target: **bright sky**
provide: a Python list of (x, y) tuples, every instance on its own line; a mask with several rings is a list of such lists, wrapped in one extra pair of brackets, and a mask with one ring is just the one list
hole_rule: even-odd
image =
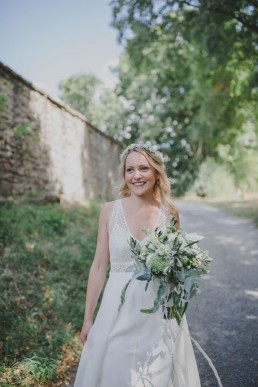
[(107, 86), (113, 86), (116, 80), (107, 67), (116, 64), (123, 48), (117, 44), (117, 31), (110, 26), (112, 18), (111, 8), (108, 0), (0, 0), (0, 60), (25, 78), (46, 91), (55, 98), (58, 94), (58, 83), (72, 75), (80, 72), (93, 73), (103, 80)]

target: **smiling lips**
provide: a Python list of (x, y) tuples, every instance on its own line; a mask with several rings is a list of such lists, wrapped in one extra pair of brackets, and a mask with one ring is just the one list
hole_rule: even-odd
[(147, 182), (136, 182), (131, 184), (135, 185), (133, 186), (142, 186)]

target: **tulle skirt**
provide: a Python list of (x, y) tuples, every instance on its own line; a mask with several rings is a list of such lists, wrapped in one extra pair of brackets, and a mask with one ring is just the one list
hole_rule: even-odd
[(153, 314), (144, 314), (139, 310), (151, 307), (155, 296), (154, 288), (150, 286), (145, 292), (145, 283), (138, 280), (133, 280), (127, 289), (125, 302), (120, 311), (118, 311), (121, 290), (133, 273), (121, 273), (111, 272), (105, 288), (100, 308), (95, 321), (89, 333), (87, 341), (83, 348), (76, 376), (75, 387), (200, 387), (199, 375), (185, 316), (183, 319), (180, 328), (175, 320), (164, 320), (160, 311)]

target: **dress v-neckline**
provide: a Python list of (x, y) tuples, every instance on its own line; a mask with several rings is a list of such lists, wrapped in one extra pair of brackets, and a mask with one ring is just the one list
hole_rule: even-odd
[[(124, 221), (125, 227), (126, 225), (127, 232), (129, 235), (130, 236), (138, 242), (141, 243), (145, 240), (147, 236), (145, 237), (141, 240), (137, 239), (131, 232), (127, 221), (125, 213), (122, 202), (122, 199), (119, 199), (121, 210)], [(159, 223), (162, 211), (162, 203), (161, 203), (159, 208), (159, 212), (158, 213), (157, 218), (152, 229), (149, 230), (154, 231), (158, 224)]]

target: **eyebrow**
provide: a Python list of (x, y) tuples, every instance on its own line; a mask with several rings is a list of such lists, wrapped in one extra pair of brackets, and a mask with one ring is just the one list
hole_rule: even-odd
[[(140, 164), (139, 167), (144, 167), (142, 166), (146, 167), (150, 167), (149, 166), (148, 164)], [(130, 167), (133, 168), (135, 167), (131, 165), (129, 165), (127, 166), (125, 167), (128, 168)]]

